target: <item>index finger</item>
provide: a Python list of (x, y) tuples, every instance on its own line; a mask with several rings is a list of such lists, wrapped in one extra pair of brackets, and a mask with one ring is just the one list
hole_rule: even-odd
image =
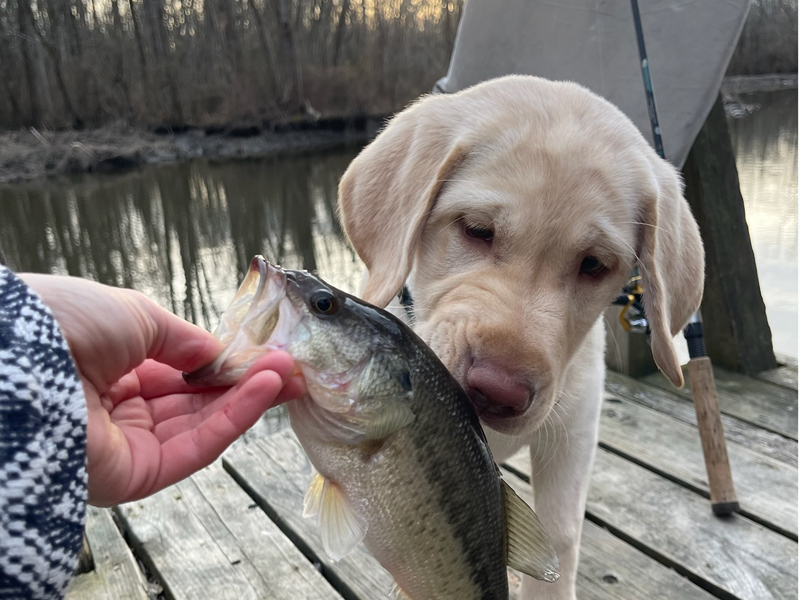
[[(170, 366), (150, 359), (135, 370), (139, 379), (141, 396), (146, 400), (151, 400), (155, 402), (160, 398), (168, 395), (190, 393), (197, 393), (216, 388), (192, 386), (185, 382), (181, 372)], [(284, 382), (288, 381), (294, 369), (294, 363), (292, 359), (287, 353), (280, 351), (270, 351), (256, 361), (242, 377), (238, 383), (242, 384), (258, 372), (269, 370), (277, 372)]]
[(223, 349), (222, 343), (209, 332), (175, 315), (143, 296), (143, 301), (140, 303), (152, 325), (148, 336), (146, 353), (147, 357), (182, 371), (191, 372), (213, 361)]

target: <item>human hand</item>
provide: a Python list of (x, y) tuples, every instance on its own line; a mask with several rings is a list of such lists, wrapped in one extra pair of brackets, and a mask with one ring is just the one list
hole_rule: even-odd
[(259, 359), (233, 388), (196, 388), (185, 383), (181, 372), (194, 370), (211, 362), (223, 350), (221, 343), (208, 332), (166, 311), (138, 292), (106, 286), (79, 278), (32, 274), (19, 275), (50, 307), (68, 343), (79, 372), (87, 402), (87, 460), (89, 503), (99, 506), (108, 506), (148, 496), (210, 464), (270, 407), (305, 394), (303, 377), (294, 374), (294, 362), (288, 354), (275, 351)]

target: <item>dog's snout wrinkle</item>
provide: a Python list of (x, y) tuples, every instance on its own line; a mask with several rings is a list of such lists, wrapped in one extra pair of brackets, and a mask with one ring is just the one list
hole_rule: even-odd
[(533, 391), (527, 383), (508, 370), (502, 367), (487, 361), (474, 361), (467, 373), (468, 393), (473, 403), (480, 414), (488, 413), (495, 416), (508, 417), (520, 415), (530, 407), (533, 397)]

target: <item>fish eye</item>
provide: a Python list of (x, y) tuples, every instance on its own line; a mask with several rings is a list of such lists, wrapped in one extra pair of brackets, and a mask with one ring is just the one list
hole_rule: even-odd
[(310, 299), (310, 306), (313, 311), (319, 314), (328, 315), (335, 313), (338, 309), (338, 303), (336, 298), (330, 291), (324, 290), (320, 290), (313, 294)]

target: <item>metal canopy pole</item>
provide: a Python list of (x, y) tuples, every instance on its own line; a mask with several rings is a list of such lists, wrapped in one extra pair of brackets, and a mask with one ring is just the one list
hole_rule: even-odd
[[(698, 309), (684, 330), (684, 336), (687, 341), (690, 357), (688, 372), (705, 460), (709, 484), (712, 509), (715, 515), (728, 515), (740, 509), (734, 487), (721, 420), (712, 366), (705, 350), (701, 315)], [(638, 0), (631, 0), (631, 4), (641, 65), (642, 74), (655, 149), (661, 158), (665, 158), (657, 116), (656, 108), (639, 9)]]

